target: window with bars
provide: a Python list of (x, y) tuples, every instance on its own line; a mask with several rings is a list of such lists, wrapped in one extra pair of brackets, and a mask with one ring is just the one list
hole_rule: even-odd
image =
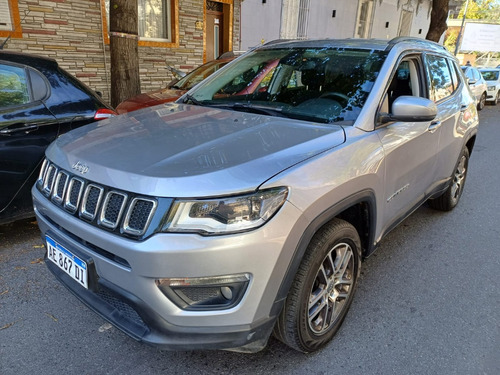
[(307, 37), (308, 15), (309, 14), (310, 0), (300, 0), (299, 7), (298, 19), (297, 30), (297, 38), (300, 39), (306, 39)]

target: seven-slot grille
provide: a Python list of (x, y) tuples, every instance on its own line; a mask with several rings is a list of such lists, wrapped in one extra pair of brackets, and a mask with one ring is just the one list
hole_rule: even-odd
[(82, 219), (103, 227), (113, 230), (120, 228), (120, 232), (139, 237), (145, 233), (157, 207), (157, 200), (144, 197), (131, 197), (132, 194), (115, 190), (74, 176), (44, 159), (37, 183), (39, 190), (56, 204), (72, 214), (77, 215)]

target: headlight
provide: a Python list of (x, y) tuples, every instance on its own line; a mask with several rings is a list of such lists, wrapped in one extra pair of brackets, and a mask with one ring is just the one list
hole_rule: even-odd
[(246, 195), (225, 197), (202, 200), (176, 200), (170, 212), (164, 231), (169, 232), (187, 232), (211, 235), (232, 233), (250, 230), (263, 225), (280, 209), (286, 199), (288, 192), (288, 188), (280, 187), (261, 191)]
[(494, 86), (488, 86), (487, 90), (489, 91), (493, 91), (497, 88)]

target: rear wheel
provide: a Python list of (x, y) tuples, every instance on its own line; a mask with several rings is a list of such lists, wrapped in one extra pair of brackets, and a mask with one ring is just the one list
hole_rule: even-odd
[(457, 205), (462, 194), (467, 174), (469, 158), (469, 152), (467, 148), (464, 148), (460, 156), (453, 175), (451, 184), (445, 192), (445, 193), (437, 198), (429, 200), (429, 204), (432, 208), (444, 211), (450, 211)]
[(361, 246), (359, 236), (355, 228), (345, 220), (335, 219), (329, 224), (320, 230), (310, 242), (275, 327), (274, 334), (277, 338), (294, 349), (304, 352), (312, 352), (326, 345), (333, 337), (341, 325), (351, 304), (359, 275), (361, 266)]
[(482, 110), (484, 108), (486, 100), (486, 93), (483, 93), (480, 98), (479, 103), (478, 101), (477, 108), (478, 110)]

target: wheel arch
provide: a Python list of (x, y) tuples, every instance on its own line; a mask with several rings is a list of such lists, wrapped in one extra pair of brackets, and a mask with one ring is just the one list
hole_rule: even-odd
[(474, 133), (467, 141), (465, 145), (468, 149), (469, 153), (470, 156), (472, 153), (472, 151), (474, 147), (476, 138), (476, 133)]
[(293, 256), (279, 289), (273, 308), (272, 315), (276, 315), (280, 312), (283, 302), (288, 294), (290, 288), (309, 244), (314, 235), (322, 228), (334, 219), (339, 218), (348, 222), (356, 228), (360, 237), (362, 246), (362, 254), (365, 258), (375, 250), (376, 207), (375, 194), (373, 190), (364, 190), (348, 197), (328, 208), (310, 222), (297, 245)]

